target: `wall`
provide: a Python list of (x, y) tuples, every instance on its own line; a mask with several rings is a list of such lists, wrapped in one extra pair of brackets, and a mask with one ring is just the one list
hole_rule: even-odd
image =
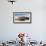
[[(29, 0), (30, 1), (26, 0), (17, 0), (16, 3), (13, 4), (13, 5), (9, 2), (6, 0), (0, 0), (0, 40), (8, 40), (15, 39), (17, 37), (17, 33), (20, 32), (27, 32), (28, 34), (28, 32), (31, 34), (31, 38), (34, 39), (38, 41), (42, 40), (46, 40), (45, 35), (46, 35), (45, 31), (46, 33), (45, 29), (46, 30), (45, 26), (46, 27), (45, 23), (46, 25), (45, 18), (46, 20), (45, 16), (46, 18), (45, 14), (46, 16), (45, 12), (46, 10), (44, 9), (45, 7), (44, 8), (45, 4), (45, 2), (44, 4), (42, 0), (32, 0), (32, 2)], [(15, 11), (32, 11), (32, 24), (14, 24), (13, 21), (13, 12), (17, 12)], [(25, 1), (25, 2), (24, 3), (24, 1)], [(25, 7), (25, 5), (26, 5), (26, 6)]]

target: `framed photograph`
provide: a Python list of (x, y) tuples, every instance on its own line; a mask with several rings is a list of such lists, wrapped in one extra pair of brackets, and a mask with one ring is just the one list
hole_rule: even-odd
[(32, 23), (32, 12), (13, 12), (13, 23)]

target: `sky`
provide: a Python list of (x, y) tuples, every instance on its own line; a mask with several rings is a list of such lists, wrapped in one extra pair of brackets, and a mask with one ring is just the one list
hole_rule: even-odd
[(30, 13), (20, 12), (14, 12), (13, 14), (16, 16), (26, 16), (24, 15), (29, 16), (27, 15), (32, 13), (28, 12)]

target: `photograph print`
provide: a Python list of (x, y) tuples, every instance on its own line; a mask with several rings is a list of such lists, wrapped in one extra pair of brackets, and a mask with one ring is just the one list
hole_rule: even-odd
[(30, 12), (13, 12), (13, 23), (32, 23), (32, 13)]

